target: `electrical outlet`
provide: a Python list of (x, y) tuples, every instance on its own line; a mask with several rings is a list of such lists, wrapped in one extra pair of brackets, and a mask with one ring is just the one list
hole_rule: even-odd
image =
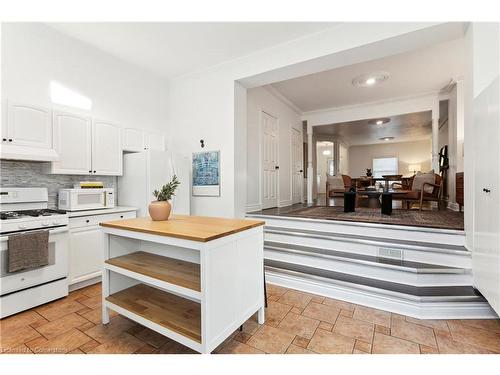
[(378, 256), (381, 257), (394, 259), (403, 260), (403, 250), (391, 248), (386, 248), (380, 247), (378, 250)]

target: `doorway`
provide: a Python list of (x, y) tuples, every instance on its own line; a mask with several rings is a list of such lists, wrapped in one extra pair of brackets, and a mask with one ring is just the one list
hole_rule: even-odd
[(278, 205), (278, 176), (279, 171), (278, 158), (278, 119), (263, 111), (261, 112), (262, 144), (262, 209), (277, 207)]

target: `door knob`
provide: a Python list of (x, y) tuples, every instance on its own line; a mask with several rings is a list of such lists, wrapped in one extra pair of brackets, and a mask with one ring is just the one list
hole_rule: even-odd
[(483, 188), (483, 191), (487, 193), (490, 193), (491, 191), (491, 190), (487, 188)]

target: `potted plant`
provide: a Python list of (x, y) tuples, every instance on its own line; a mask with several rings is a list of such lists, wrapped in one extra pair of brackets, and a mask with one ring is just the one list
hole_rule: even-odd
[(168, 220), (171, 210), (171, 206), (170, 201), (175, 194), (175, 191), (180, 184), (180, 182), (175, 174), (171, 181), (163, 186), (160, 190), (154, 190), (153, 194), (157, 200), (150, 203), (148, 209), (149, 213), (153, 221), (159, 221)]

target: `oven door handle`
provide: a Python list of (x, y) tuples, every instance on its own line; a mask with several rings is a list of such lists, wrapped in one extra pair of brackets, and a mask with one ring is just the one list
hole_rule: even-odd
[[(49, 235), (57, 234), (66, 232), (68, 231), (68, 227), (66, 226), (63, 226), (55, 228), (49, 230)], [(8, 240), (9, 235), (7, 234), (5, 235), (0, 237), (0, 242), (3, 242)]]

